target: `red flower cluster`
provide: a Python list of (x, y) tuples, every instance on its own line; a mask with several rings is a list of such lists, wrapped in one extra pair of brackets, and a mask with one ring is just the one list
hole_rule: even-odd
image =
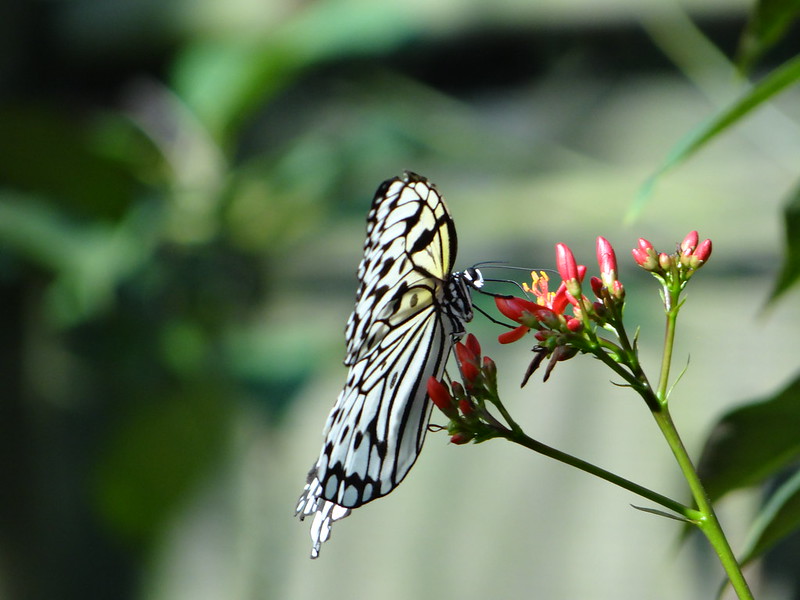
[(676, 251), (671, 254), (656, 251), (651, 242), (643, 238), (639, 238), (637, 247), (632, 250), (633, 258), (638, 265), (650, 273), (663, 284), (664, 291), (664, 297), (669, 299), (667, 306), (671, 305), (689, 280), (707, 261), (712, 251), (712, 243), (710, 239), (706, 239), (699, 243), (698, 231), (691, 231), (677, 247)]
[(481, 358), (481, 348), (475, 335), (469, 334), (464, 341), (455, 343), (455, 352), (463, 383), (451, 382), (450, 389), (442, 382), (431, 376), (426, 384), (429, 396), (433, 402), (450, 420), (448, 430), (451, 435), (451, 442), (455, 444), (463, 444), (475, 439), (480, 441), (492, 436), (490, 427), (482, 420), (486, 413), (481, 401), (487, 396), (496, 398), (496, 364), (488, 357)]
[[(520, 340), (529, 330), (535, 330), (536, 344), (533, 349), (536, 355), (523, 378), (523, 386), (545, 359), (550, 358), (543, 379), (547, 380), (555, 365), (580, 353), (591, 354), (609, 364), (623, 365), (633, 373), (639, 373), (635, 337), (632, 343), (625, 332), (622, 316), (625, 302), (625, 288), (619, 279), (616, 253), (608, 240), (599, 236), (596, 241), (596, 255), (600, 275), (591, 277), (589, 281), (594, 298), (590, 300), (582, 293), (587, 267), (578, 264), (570, 248), (562, 242), (556, 245), (556, 266), (562, 281), (554, 292), (550, 291), (548, 275), (544, 272), (533, 272), (531, 284), (521, 286), (527, 297), (495, 296), (496, 306), (502, 314), (519, 325), (499, 336), (499, 342), (505, 344)], [(494, 404), (503, 412), (497, 393), (496, 366), (488, 357), (481, 359), (481, 347), (474, 335), (469, 334), (463, 342), (455, 343), (455, 352), (463, 383), (452, 382), (449, 386), (431, 377), (428, 383), (428, 393), (433, 402), (451, 420), (448, 428), (452, 442), (458, 444), (497, 437), (504, 428), (486, 409), (487, 404)], [(697, 231), (687, 235), (674, 254), (658, 253), (650, 242), (641, 237), (632, 252), (635, 262), (662, 282), (666, 308), (678, 305), (678, 296), (692, 274), (708, 260), (711, 252), (711, 240), (699, 241)]]
[(710, 256), (712, 249), (712, 243), (709, 238), (699, 243), (699, 236), (697, 231), (691, 231), (683, 240), (674, 254), (670, 255), (663, 252), (657, 253), (651, 242), (643, 238), (639, 238), (637, 248), (632, 249), (632, 254), (636, 263), (646, 270), (663, 277), (671, 271), (677, 269), (686, 273), (690, 274), (703, 266)]
[(608, 298), (622, 302), (624, 298), (624, 288), (617, 278), (616, 256), (612, 246), (605, 238), (599, 237), (597, 241), (597, 255), (601, 277), (592, 277), (589, 284), (599, 301), (592, 304), (582, 293), (582, 285), (587, 269), (584, 265), (578, 265), (570, 248), (562, 243), (556, 244), (556, 264), (562, 281), (555, 293), (549, 291), (549, 279), (546, 273), (532, 273), (532, 286), (523, 285), (525, 291), (533, 295), (536, 301), (515, 297), (496, 297), (495, 302), (500, 312), (521, 325), (516, 328), (499, 336), (500, 343), (508, 343), (518, 340), (530, 329), (537, 329), (536, 339), (543, 343), (552, 337), (552, 333), (577, 334), (587, 326), (587, 320), (601, 320), (603, 301)]

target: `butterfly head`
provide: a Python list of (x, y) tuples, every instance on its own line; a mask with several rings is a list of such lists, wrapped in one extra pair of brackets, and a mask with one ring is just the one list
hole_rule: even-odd
[(469, 286), (475, 289), (479, 289), (482, 288), (485, 282), (481, 272), (477, 268), (473, 267), (469, 267), (461, 273), (462, 278), (466, 281)]

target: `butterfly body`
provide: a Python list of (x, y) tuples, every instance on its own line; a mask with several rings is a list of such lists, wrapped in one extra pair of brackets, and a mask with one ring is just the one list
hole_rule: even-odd
[(296, 510), (301, 519), (314, 513), (311, 534), (313, 543), (312, 558), (318, 555), (320, 544), (329, 537), (331, 523), (348, 515), (350, 510), (391, 492), (411, 469), (422, 447), (432, 406), (426, 387), (429, 377), (441, 378), (453, 343), (464, 334), (464, 325), (472, 319), (470, 291), (483, 285), (480, 273), (475, 269), (452, 273), (457, 247), (456, 232), (447, 208), (434, 186), (418, 175), (408, 172), (401, 177), (387, 180), (378, 189), (367, 219), (367, 236), (358, 273), (359, 284), (355, 308), (346, 326), (348, 377), (323, 430), (325, 440), (319, 458), (311, 470)]

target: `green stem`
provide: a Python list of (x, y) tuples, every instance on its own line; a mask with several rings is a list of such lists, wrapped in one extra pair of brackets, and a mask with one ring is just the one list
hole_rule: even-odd
[(508, 439), (513, 439), (508, 435), (515, 436), (521, 436), (526, 437), (522, 429), (511, 416), (501, 401), (498, 394), (494, 390), (487, 389), (486, 392), (489, 396), (489, 400), (497, 409), (507, 424), (510, 428), (510, 431), (501, 424), (498, 423), (495, 418), (495, 423), (499, 424), (501, 429), (501, 437), (505, 437)]
[(680, 289), (671, 289), (665, 285), (663, 290), (665, 303), (666, 325), (662, 363), (658, 387), (653, 398), (652, 391), (644, 390), (640, 391), (646, 401), (688, 484), (701, 517), (695, 523), (706, 537), (716, 553), (737, 595), (740, 600), (752, 600), (753, 596), (734, 554), (718, 520), (706, 491), (673, 422), (668, 407), (668, 390), (671, 361), (673, 353), (677, 319), (680, 308)]
[(692, 521), (698, 526), (714, 549), (730, 581), (740, 600), (753, 600), (753, 595), (743, 575), (740, 567), (717, 518), (710, 501), (695, 468), (675, 427), (666, 404), (662, 404), (662, 410), (653, 412), (654, 417), (673, 453), (690, 488), (692, 495), (697, 506), (700, 518)]
[(665, 284), (663, 291), (665, 300), (666, 324), (664, 344), (659, 382), (656, 395), (659, 405), (666, 406), (668, 400), (667, 394), (671, 364), (671, 360), (673, 353), (678, 312), (680, 308), (679, 299), (680, 290), (673, 292)]
[(630, 360), (636, 356), (633, 352), (626, 354), (628, 361), (629, 371), (624, 368), (607, 354), (598, 347), (598, 351), (593, 353), (594, 356), (603, 362), (616, 373), (622, 377), (648, 404), (649, 408), (654, 412), (660, 410), (660, 405), (653, 395), (648, 379), (642, 370), (637, 360)]
[(656, 503), (680, 515), (688, 521), (694, 522), (703, 517), (699, 512), (672, 499), (583, 460), (546, 445), (528, 436), (521, 431), (508, 430), (503, 436), (509, 440), (543, 455), (554, 459), (619, 486)]

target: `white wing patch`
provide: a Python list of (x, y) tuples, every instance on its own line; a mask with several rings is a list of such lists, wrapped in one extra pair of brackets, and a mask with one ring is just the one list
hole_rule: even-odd
[(350, 510), (393, 491), (414, 464), (423, 444), (432, 405), (425, 389), (430, 375), (441, 379), (453, 342), (464, 334), (464, 324), (472, 319), (469, 286), (472, 280), (452, 271), (456, 250), (456, 236), (453, 223), (442, 198), (430, 182), (407, 171), (402, 178), (389, 179), (378, 188), (367, 221), (367, 237), (358, 273), (359, 282), (355, 308), (346, 326), (348, 376), (344, 387), (330, 413), (323, 434), (325, 439), (319, 458), (311, 470), (295, 511), (300, 518), (314, 514), (311, 530), (313, 559), (318, 556), (320, 545), (329, 538), (332, 523), (348, 515)]

